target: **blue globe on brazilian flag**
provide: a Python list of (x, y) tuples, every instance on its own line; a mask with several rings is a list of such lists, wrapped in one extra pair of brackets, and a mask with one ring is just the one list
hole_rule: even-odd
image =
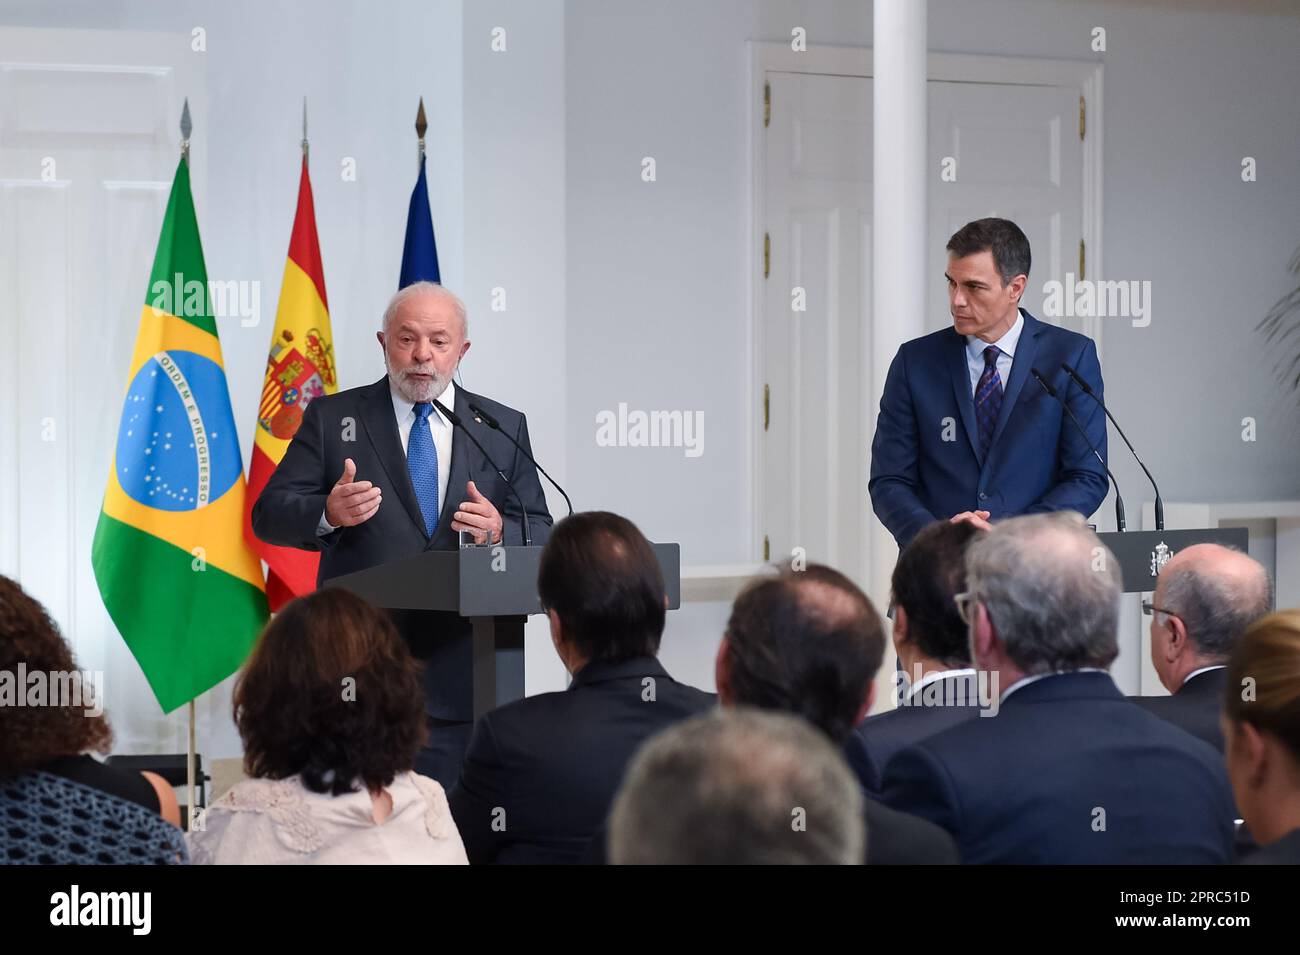
[(135, 344), (113, 462), (92, 549), (95, 576), (108, 612), (140, 665), (164, 713), (172, 711), (226, 678), (241, 666), (268, 616), (261, 562), (244, 541), (245, 480), (191, 192), (188, 162), (182, 157), (174, 179)]

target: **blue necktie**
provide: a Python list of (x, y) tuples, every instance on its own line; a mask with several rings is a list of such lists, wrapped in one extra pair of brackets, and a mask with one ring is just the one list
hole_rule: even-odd
[(438, 458), (428, 419), (432, 410), (432, 404), (428, 402), (419, 402), (412, 407), (416, 417), (409, 435), (407, 456), (409, 473), (428, 535), (431, 539), (438, 523)]
[(1002, 383), (997, 368), (996, 362), (1001, 352), (995, 345), (989, 345), (983, 352), (985, 367), (976, 387), (975, 398), (975, 407), (981, 459), (986, 458), (991, 444), (1003, 399)]

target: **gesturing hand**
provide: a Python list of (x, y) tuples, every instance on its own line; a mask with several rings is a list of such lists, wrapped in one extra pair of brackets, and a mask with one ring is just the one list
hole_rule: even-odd
[(496, 543), (501, 540), (503, 525), (501, 515), (490, 501), (478, 491), (473, 481), (467, 483), (468, 501), (461, 502), (453, 517), (451, 528), (456, 531), (465, 531), (473, 533), (476, 543)]
[(351, 526), (363, 523), (376, 513), (381, 503), (381, 490), (368, 481), (353, 482), (356, 472), (354, 461), (350, 458), (345, 460), (343, 473), (328, 495), (325, 511), (326, 520), (335, 527)]
[(968, 511), (953, 516), (950, 520), (953, 523), (966, 522), (971, 524), (981, 530), (988, 531), (992, 529), (992, 525), (989, 522), (990, 512), (983, 510), (977, 510), (972, 512)]

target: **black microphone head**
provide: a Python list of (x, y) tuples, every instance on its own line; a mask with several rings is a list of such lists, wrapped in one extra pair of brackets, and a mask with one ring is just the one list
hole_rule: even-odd
[(432, 403), (443, 416), (455, 427), (464, 427), (458, 415), (446, 407), (438, 400), (434, 399)]
[(1054, 398), (1058, 397), (1055, 390), (1036, 369), (1031, 367), (1030, 373), (1048, 395)]
[(490, 428), (496, 430), (502, 430), (498, 420), (475, 403), (470, 402), (469, 406), (471, 410), (475, 415), (476, 419), (487, 425)]
[(1086, 394), (1092, 395), (1093, 391), (1085, 379), (1072, 367), (1068, 363), (1062, 362), (1061, 367), (1080, 387)]

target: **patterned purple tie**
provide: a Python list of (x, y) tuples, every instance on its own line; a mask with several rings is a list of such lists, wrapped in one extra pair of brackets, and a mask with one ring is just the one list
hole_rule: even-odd
[(985, 368), (977, 384), (975, 395), (975, 407), (981, 459), (985, 459), (991, 444), (1003, 399), (1002, 383), (996, 365), (997, 358), (1002, 354), (996, 346), (988, 345), (983, 353)]

